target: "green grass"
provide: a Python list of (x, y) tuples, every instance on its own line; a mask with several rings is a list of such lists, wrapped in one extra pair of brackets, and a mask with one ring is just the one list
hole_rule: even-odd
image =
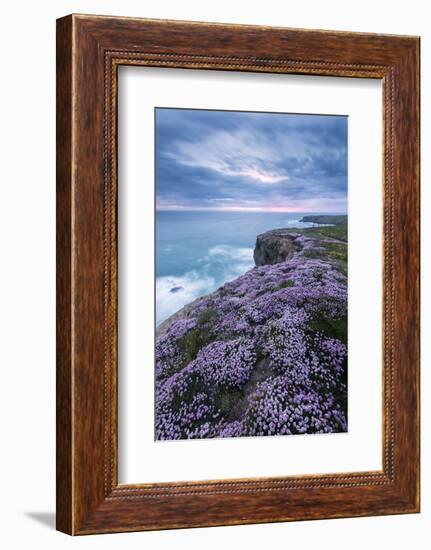
[(228, 416), (232, 410), (237, 404), (242, 397), (242, 392), (238, 390), (229, 390), (225, 389), (219, 394), (216, 406), (222, 411), (223, 415)]
[(344, 317), (338, 320), (332, 320), (322, 316), (321, 314), (316, 314), (309, 323), (309, 327), (311, 331), (316, 332), (321, 332), (330, 338), (338, 339), (347, 345), (348, 327), (347, 320), (347, 316)]
[(179, 411), (184, 404), (184, 402), (191, 403), (197, 394), (203, 392), (207, 389), (205, 385), (201, 375), (197, 373), (193, 373), (191, 377), (188, 381), (188, 386), (186, 391), (179, 394), (175, 391), (171, 404), (172, 410)]
[(292, 229), (291, 232), (298, 233), (318, 239), (322, 239), (324, 240), (330, 238), (342, 241), (347, 243), (347, 224), (341, 224), (336, 226), (316, 227), (300, 229)]
[(179, 348), (183, 353), (183, 360), (179, 366), (178, 370), (182, 370), (189, 362), (195, 359), (199, 351), (213, 340), (214, 338), (210, 330), (210, 325), (216, 316), (216, 312), (210, 308), (209, 308), (200, 313), (196, 326), (190, 330), (180, 339), (179, 339), (177, 344)]
[[(337, 339), (343, 342), (347, 347), (348, 343), (348, 326), (347, 315), (340, 319), (336, 320), (332, 320), (321, 314), (315, 314), (308, 324), (309, 328), (312, 332), (316, 332), (323, 333), (326, 337)], [(334, 396), (339, 403), (343, 411), (347, 414), (347, 392), (334, 391)], [(345, 364), (341, 378), (341, 382), (347, 385), (348, 378), (347, 361), (347, 357), (345, 360)]]
[(318, 233), (324, 238), (331, 238), (347, 242), (347, 224), (341, 224), (343, 225), (330, 226), (318, 228)]
[(200, 314), (198, 318), (197, 325), (200, 326), (206, 325), (208, 323), (213, 321), (217, 315), (215, 310), (211, 308), (208, 308), (203, 311)]
[(270, 292), (275, 292), (284, 288), (289, 288), (294, 286), (294, 281), (289, 279), (289, 280), (286, 281), (278, 285), (271, 288)]
[(319, 242), (319, 248), (315, 249), (305, 250), (304, 255), (309, 258), (318, 259), (326, 261), (329, 260), (335, 262), (342, 273), (347, 276), (348, 260), (347, 244), (335, 242)]

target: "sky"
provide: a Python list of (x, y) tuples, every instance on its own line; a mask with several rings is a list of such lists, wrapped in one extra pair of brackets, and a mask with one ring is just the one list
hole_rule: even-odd
[(182, 109), (156, 108), (156, 206), (158, 210), (199, 210), (307, 212), (347, 212), (347, 117), (339, 116)]

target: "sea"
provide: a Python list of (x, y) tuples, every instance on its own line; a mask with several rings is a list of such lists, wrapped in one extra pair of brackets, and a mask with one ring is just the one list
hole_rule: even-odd
[(288, 213), (284, 212), (216, 211), (156, 211), (156, 321), (158, 325), (184, 306), (199, 297), (211, 293), (225, 283), (243, 274), (254, 266), (253, 253), (257, 235), (272, 229), (283, 228), (304, 228), (316, 225), (308, 222), (300, 222), (303, 216), (311, 215), (334, 214), (327, 212), (300, 212)]

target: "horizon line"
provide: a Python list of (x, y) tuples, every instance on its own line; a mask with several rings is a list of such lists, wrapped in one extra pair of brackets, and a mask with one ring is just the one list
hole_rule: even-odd
[(187, 208), (155, 207), (156, 211), (164, 212), (168, 211), (175, 212), (239, 212), (254, 213), (258, 212), (275, 213), (312, 213), (346, 215), (348, 215), (347, 211), (306, 209), (290, 208), (292, 209), (282, 208), (263, 208), (253, 207), (245, 208), (241, 207), (221, 208), (204, 207), (200, 208)]

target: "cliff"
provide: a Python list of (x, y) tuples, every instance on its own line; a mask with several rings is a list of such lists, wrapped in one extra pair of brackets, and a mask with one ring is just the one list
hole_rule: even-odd
[(289, 231), (281, 229), (269, 231), (261, 235), (257, 236), (254, 252), (254, 260), (256, 266), (271, 265), (285, 261), (293, 257), (294, 253), (298, 251), (299, 247), (295, 242), (295, 235), (292, 235)]
[(323, 224), (340, 225), (347, 224), (347, 215), (308, 215), (310, 216), (305, 216), (299, 221), (304, 222), (309, 222), (319, 224)]
[(284, 229), (270, 231), (257, 237), (254, 255), (256, 267), (207, 296), (201, 297), (178, 312), (159, 327), (156, 340), (156, 439), (171, 439), (338, 432), (347, 430), (347, 246), (340, 227), (323, 227), (291, 231)]

